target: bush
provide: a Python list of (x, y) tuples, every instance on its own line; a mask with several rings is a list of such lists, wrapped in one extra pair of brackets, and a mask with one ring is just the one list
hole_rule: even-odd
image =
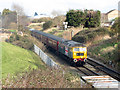
[(11, 43), (20, 47), (25, 48), (23, 47), (24, 43), (25, 42), (19, 41), (15, 41)]
[(116, 18), (115, 22), (112, 26), (112, 31), (116, 34), (120, 35), (120, 17)]
[(14, 37), (12, 35), (11, 37), (10, 35), (9, 42), (13, 42), (14, 41)]
[(108, 28), (99, 28), (95, 30), (94, 29), (84, 30), (81, 31), (75, 35), (72, 39), (73, 40), (74, 40), (81, 43), (86, 43), (92, 41), (97, 37), (99, 36), (103, 36), (104, 37), (106, 35), (113, 36), (115, 35), (111, 32), (106, 29)]
[(12, 37), (11, 35), (9, 40), (6, 40), (6, 41), (18, 46), (29, 50), (33, 50), (33, 43), (29, 38), (29, 37), (25, 35), (25, 36), (22, 37), (22, 36), (15, 34), (12, 35)]
[(93, 39), (95, 36), (95, 35), (91, 33), (87, 35), (89, 39)]
[(52, 21), (49, 21), (43, 24), (43, 30), (50, 28), (52, 24)]
[(29, 70), (29, 72), (27, 71), (28, 72), (23, 72), (22, 75), (18, 73), (16, 77), (12, 77), (14, 78), (12, 79), (8, 77), (4, 79), (3, 80), (4, 83), (1, 85), (5, 88), (62, 88), (60, 87), (65, 88), (82, 88), (80, 87), (85, 88), (91, 88), (90, 90), (93, 90), (90, 85), (86, 85), (86, 84), (81, 85), (80, 81), (80, 77), (77, 75), (69, 72), (65, 72), (65, 74), (63, 74), (63, 71), (59, 69), (55, 69), (57, 70), (48, 68), (44, 70), (40, 69), (37, 69)]
[(82, 43), (86, 43), (88, 37), (80, 36), (76, 36), (72, 38), (72, 40)]
[(60, 37), (63, 37), (62, 33), (60, 33), (56, 36)]
[(20, 36), (16, 34), (16, 38), (14, 39), (19, 40), (20, 38)]

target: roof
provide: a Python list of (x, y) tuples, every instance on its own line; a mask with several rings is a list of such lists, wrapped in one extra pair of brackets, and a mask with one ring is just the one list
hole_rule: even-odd
[(41, 34), (50, 38), (54, 40), (56, 40), (63, 43), (68, 46), (71, 47), (78, 47), (79, 46), (86, 47), (84, 44), (76, 42), (72, 40), (67, 40), (53, 35), (46, 33), (45, 33), (41, 31), (36, 30), (32, 30), (32, 32), (38, 32), (36, 33)]
[(106, 13), (106, 15), (112, 12), (113, 11), (117, 10), (115, 9), (111, 10), (110, 11)]
[[(113, 90), (114, 89), (117, 90), (117, 88), (119, 87), (119, 81), (118, 81), (109, 76), (106, 75), (103, 75), (103, 76), (82, 76), (82, 79), (84, 79), (87, 83), (91, 83), (93, 87), (94, 86), (95, 88), (110, 88), (110, 90)], [(102, 89), (99, 89), (102, 90)], [(105, 90), (103, 89), (103, 90)], [(116, 89), (115, 88), (116, 88)]]
[(79, 47), (80, 46), (85, 47), (85, 45), (81, 43), (76, 42), (72, 40), (68, 40), (63, 43), (70, 47)]
[(43, 35), (55, 40), (63, 42), (64, 41), (66, 41), (66, 39), (61, 38), (47, 33), (41, 32), (43, 31), (34, 30), (31, 32), (36, 32)]

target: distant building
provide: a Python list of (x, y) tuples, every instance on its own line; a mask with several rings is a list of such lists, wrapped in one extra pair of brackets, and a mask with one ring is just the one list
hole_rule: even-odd
[(35, 12), (34, 16), (38, 16), (37, 12)]
[[(118, 3), (118, 9), (120, 12), (120, 0)], [(120, 17), (120, 13), (118, 13), (119, 18)]]
[(118, 17), (118, 16), (120, 13), (120, 11), (119, 11), (115, 9), (112, 10), (106, 13), (101, 13), (101, 26), (106, 26), (107, 27), (113, 24), (113, 20)]
[(109, 22), (108, 21), (108, 19), (106, 13), (101, 13), (101, 23)]
[(113, 10), (112, 10), (107, 13), (106, 13), (108, 21), (111, 21), (117, 17), (118, 17), (118, 15), (119, 11), (115, 9)]
[(35, 16), (32, 16), (28, 17), (32, 19), (37, 19), (45, 17), (51, 17), (45, 14), (38, 14), (36, 11), (34, 15)]

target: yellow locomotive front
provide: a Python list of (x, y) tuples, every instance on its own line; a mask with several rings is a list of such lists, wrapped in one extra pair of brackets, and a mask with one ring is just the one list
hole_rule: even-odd
[(87, 48), (85, 47), (74, 47), (72, 48), (73, 56), (73, 61), (76, 63), (81, 63), (79, 64), (84, 63), (85, 63), (85, 62), (87, 59)]
[[(60, 46), (59, 51), (71, 59), (68, 60), (72, 63), (70, 64), (77, 65), (84, 65), (86, 60), (87, 60), (87, 48), (84, 44), (80, 43), (70, 40), (67, 40), (63, 42), (63, 46), (61, 45), (60, 43), (59, 48)], [(60, 48), (62, 47), (64, 46), (64, 48)]]

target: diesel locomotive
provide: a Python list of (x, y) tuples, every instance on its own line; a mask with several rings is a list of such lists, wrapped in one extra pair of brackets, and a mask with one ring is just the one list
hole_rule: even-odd
[(43, 43), (49, 47), (50, 47), (56, 51), (66, 56), (71, 63), (77, 65), (84, 65), (87, 59), (87, 48), (84, 44), (76, 42), (71, 40), (67, 40), (53, 35), (47, 33), (41, 32), (43, 31), (34, 30), (32, 32), (31, 30), (31, 35), (35, 37), (41, 41)]

